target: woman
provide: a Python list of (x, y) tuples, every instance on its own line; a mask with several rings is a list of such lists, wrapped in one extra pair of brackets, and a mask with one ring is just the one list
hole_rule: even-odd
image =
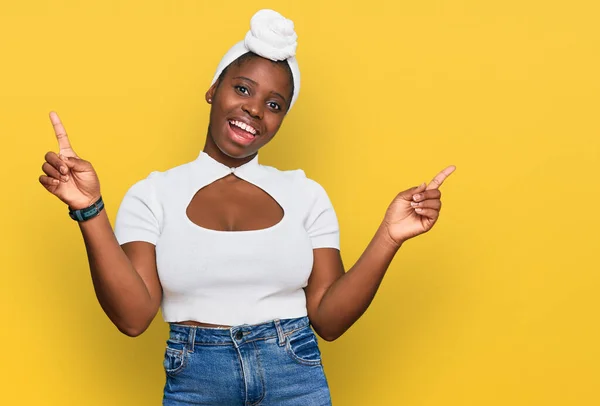
[(163, 172), (155, 171), (129, 188), (117, 213), (114, 233), (103, 209), (99, 181), (91, 164), (75, 154), (57, 114), (49, 113), (59, 144), (59, 154), (47, 152), (40, 183), (69, 206), (71, 218), (78, 221), (84, 238), (97, 297), (107, 315), (122, 333), (135, 337), (145, 331), (160, 308), (170, 328), (164, 359), (166, 377), (163, 404), (258, 405), (325, 405), (332, 404), (315, 333), (329, 342), (343, 334), (367, 309), (393, 257), (404, 241), (429, 230), (436, 222), (441, 206), (439, 186), (455, 168), (450, 165), (429, 183), (408, 189), (396, 195), (369, 245), (355, 265), (345, 273), (339, 250), (339, 232), (336, 214), (324, 189), (300, 170), (282, 171), (258, 164), (258, 150), (274, 137), (298, 95), (300, 84), (298, 67), (295, 59), (296, 39), (293, 23), (272, 10), (261, 10), (251, 20), (251, 31), (222, 58), (205, 99), (211, 106), (209, 128), (204, 148), (196, 160)]

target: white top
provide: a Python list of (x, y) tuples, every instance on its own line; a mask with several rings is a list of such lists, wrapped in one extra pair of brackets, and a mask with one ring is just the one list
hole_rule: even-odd
[[(127, 191), (117, 213), (115, 225), (115, 235), (120, 244), (135, 241), (145, 241), (155, 245), (158, 274), (163, 290), (161, 309), (165, 322), (192, 320), (223, 325), (255, 324), (274, 319), (295, 318), (307, 315), (305, 291), (313, 264), (313, 249), (324, 247), (339, 248), (339, 228), (336, 214), (324, 189), (301, 170), (284, 171), (258, 164), (258, 155), (250, 161), (237, 168), (229, 168), (202, 151), (196, 160), (165, 171), (155, 171), (136, 183)], [(280, 222), (266, 229), (243, 231), (221, 231), (204, 228), (191, 221), (186, 214), (187, 207), (198, 190), (231, 173), (267, 192), (282, 207), (284, 214)]]

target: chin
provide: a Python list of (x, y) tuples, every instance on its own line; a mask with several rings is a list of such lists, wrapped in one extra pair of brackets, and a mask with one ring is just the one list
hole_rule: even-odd
[(219, 150), (224, 154), (232, 158), (238, 159), (242, 159), (250, 155), (252, 154), (245, 151), (241, 151), (236, 148), (233, 152), (232, 149), (234, 148), (226, 149), (219, 146)]
[(245, 149), (241, 146), (236, 145), (230, 142), (226, 138), (225, 140), (217, 141), (213, 137), (213, 141), (219, 150), (225, 155), (231, 158), (238, 159), (242, 159), (247, 157), (255, 153), (257, 151)]

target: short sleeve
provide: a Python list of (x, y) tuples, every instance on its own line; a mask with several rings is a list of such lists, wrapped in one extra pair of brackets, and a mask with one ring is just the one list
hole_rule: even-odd
[(124, 197), (119, 208), (116, 216), (114, 233), (120, 245), (133, 241), (144, 241), (156, 245), (160, 234), (162, 218), (162, 208), (157, 199), (155, 190), (150, 176), (139, 181), (129, 188)]
[(338, 220), (332, 204), (324, 188), (316, 182), (307, 178), (312, 195), (310, 208), (305, 225), (312, 244), (313, 249), (318, 248), (333, 248), (340, 249), (340, 237)]

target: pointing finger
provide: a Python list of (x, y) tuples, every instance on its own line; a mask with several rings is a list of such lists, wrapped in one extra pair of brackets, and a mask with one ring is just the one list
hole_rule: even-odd
[(456, 167), (452, 165), (446, 168), (439, 173), (429, 184), (426, 189), (427, 190), (433, 189), (437, 189), (441, 186), (444, 181), (451, 173), (455, 171)]
[(69, 156), (73, 156), (74, 154), (71, 146), (65, 129), (61, 121), (56, 113), (52, 111), (50, 114), (50, 119), (54, 128), (55, 133), (59, 146), (59, 154), (63, 154)]

